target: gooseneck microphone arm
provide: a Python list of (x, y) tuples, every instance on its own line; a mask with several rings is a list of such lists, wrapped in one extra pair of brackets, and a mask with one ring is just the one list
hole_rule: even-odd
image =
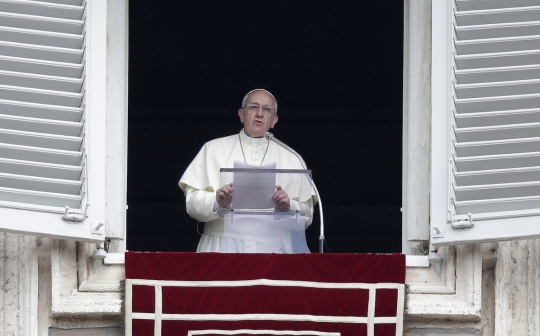
[[(315, 184), (310, 174), (305, 174), (314, 190), (318, 199), (319, 210), (320, 216), (320, 225), (319, 248), (319, 253), (323, 253), (324, 249), (324, 242), (325, 238), (324, 233), (324, 222), (322, 202), (319, 193)], [(299, 160), (303, 167), (307, 170), (307, 167), (304, 161), (300, 155), (290, 147), (281, 141), (274, 137), (273, 133), (267, 132), (265, 134), (265, 138), (269, 140), (274, 140), (276, 143), (295, 155)]]

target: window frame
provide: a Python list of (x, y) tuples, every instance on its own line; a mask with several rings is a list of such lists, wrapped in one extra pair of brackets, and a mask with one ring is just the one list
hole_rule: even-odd
[[(431, 144), (430, 134), (431, 128), (431, 90), (429, 84), (430, 78), (431, 55), (427, 52), (431, 47), (431, 33), (428, 28), (431, 14), (431, 5), (422, 1), (404, 0), (404, 43), (403, 82), (403, 150), (402, 163), (403, 167), (402, 196), (402, 253), (409, 255), (425, 254), (420, 250), (429, 240), (429, 226), (430, 182), (429, 178), (430, 170)], [(408, 258), (407, 265), (411, 264)]]

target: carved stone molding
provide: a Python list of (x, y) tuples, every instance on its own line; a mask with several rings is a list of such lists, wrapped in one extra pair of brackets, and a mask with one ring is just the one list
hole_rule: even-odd
[(121, 326), (122, 306), (122, 292), (121, 281), (125, 279), (124, 265), (104, 266), (102, 260), (95, 260), (92, 256), (95, 244), (54, 240), (51, 247), (52, 300), (52, 317), (59, 319), (72, 318), (93, 319), (106, 317), (111, 318), (117, 318), (117, 324)]
[(433, 267), (408, 269), (406, 278), (407, 292), (405, 313), (408, 319), (442, 319), (480, 321), (481, 313), (482, 257), (480, 245), (459, 245), (455, 247), (446, 247), (439, 250), (443, 261), (440, 277), (436, 274)]

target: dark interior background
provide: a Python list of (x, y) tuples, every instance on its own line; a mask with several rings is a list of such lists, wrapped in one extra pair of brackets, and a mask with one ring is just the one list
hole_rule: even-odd
[[(237, 113), (244, 95), (251, 89), (264, 88), (272, 92), (279, 101), (279, 121), (272, 133), (298, 151), (311, 169), (323, 201), (327, 244), (331, 252), (401, 252), (401, 214), (403, 2), (330, 1), (326, 0), (310, 1), (152, 1), (130, 0), (128, 203), (127, 250), (150, 251), (195, 251), (199, 239), (195, 221), (186, 214), (184, 197), (176, 182), (204, 143), (214, 138), (237, 133), (241, 128)], [(307, 232), (310, 251), (318, 251), (319, 217), (316, 208), (316, 218)]]

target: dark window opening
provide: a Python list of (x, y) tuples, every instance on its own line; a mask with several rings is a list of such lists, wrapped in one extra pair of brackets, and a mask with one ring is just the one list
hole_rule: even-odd
[[(210, 1), (173, 2), (172, 1), (130, 1), (128, 201), (127, 250), (154, 251), (195, 251), (199, 238), (196, 221), (186, 214), (184, 196), (176, 183), (205, 141), (239, 132), (241, 126), (236, 113), (246, 92), (255, 88), (265, 88), (275, 95), (279, 103), (279, 121), (272, 133), (300, 153), (310, 168), (323, 200), (327, 243), (331, 252), (401, 252), (401, 223), (403, 2), (385, 4), (353, 1), (292, 1), (286, 2), (236, 1), (232, 2)], [(319, 222), (317, 208), (314, 222), (306, 232), (311, 252), (318, 251)]]

